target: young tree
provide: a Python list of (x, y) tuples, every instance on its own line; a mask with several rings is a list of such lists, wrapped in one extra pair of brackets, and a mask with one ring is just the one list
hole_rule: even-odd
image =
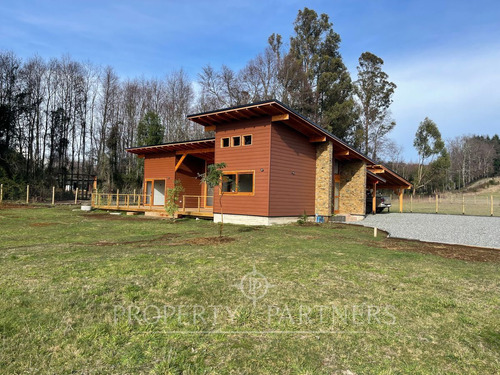
[(364, 153), (375, 160), (381, 144), (386, 136), (396, 125), (394, 121), (390, 119), (388, 111), (393, 100), (392, 97), (397, 86), (388, 80), (388, 75), (382, 70), (383, 60), (377, 56), (369, 52), (365, 52), (359, 57), (358, 78), (354, 85), (356, 95), (360, 109), (360, 116), (361, 126), (356, 143), (361, 146)]
[(416, 190), (425, 186), (429, 181), (429, 169), (427, 164), (431, 163), (437, 155), (441, 154), (445, 148), (445, 145), (441, 137), (441, 134), (435, 122), (427, 117), (420, 124), (415, 135), (414, 146), (418, 153), (419, 158), (417, 174), (413, 187), (413, 194), (415, 195)]
[(175, 217), (175, 213), (180, 209), (178, 204), (180, 196), (180, 193), (184, 191), (183, 187), (180, 180), (174, 180), (174, 188), (167, 188), (167, 200), (165, 206), (165, 210), (173, 220)]
[[(226, 168), (226, 164), (223, 162), (209, 165), (206, 173), (201, 175), (202, 182), (206, 183), (207, 187), (211, 189), (215, 189), (217, 187), (222, 187), (222, 184), (232, 182), (227, 176), (224, 176), (223, 169)], [(222, 200), (224, 193), (223, 189), (220, 189), (219, 196), (219, 202), (221, 213), (221, 222), (219, 228), (219, 237), (222, 237), (223, 229), (223, 211)]]

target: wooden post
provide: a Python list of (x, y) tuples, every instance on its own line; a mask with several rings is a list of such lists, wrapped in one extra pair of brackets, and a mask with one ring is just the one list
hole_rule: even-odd
[(55, 186), (53, 186), (52, 189), (52, 204), (54, 207), (55, 203)]
[(462, 194), (462, 215), (465, 215), (465, 201), (464, 194)]
[(490, 211), (490, 216), (493, 216), (494, 214), (494, 208), (493, 199), (493, 195), (490, 195), (491, 202)]
[(412, 210), (412, 196), (410, 193), (410, 213), (414, 212)]
[(26, 204), (29, 204), (29, 184), (27, 185), (26, 198)]
[(377, 227), (374, 227), (374, 237), (377, 237)]
[(399, 189), (399, 212), (402, 213), (403, 211), (403, 189)]
[(75, 199), (74, 203), (75, 205), (77, 204), (78, 194), (78, 189), (79, 191), (78, 186), (75, 191)]
[(376, 192), (377, 180), (373, 185), (372, 203), (372, 214), (376, 215)]
[(438, 194), (436, 194), (435, 197), (435, 212), (437, 215), (438, 211)]
[(183, 210), (184, 213), (185, 211), (185, 196), (183, 196), (182, 206)]
[(198, 212), (200, 212), (200, 204), (201, 198), (202, 197), (198, 196)]
[(0, 204), (2, 203), (3, 199), (3, 184), (0, 184)]
[(126, 198), (126, 205), (128, 209), (129, 207), (129, 199), (130, 197), (127, 193)]
[(119, 191), (117, 188), (116, 199), (116, 207), (119, 208)]
[(133, 200), (135, 204), (136, 201), (136, 189), (134, 189), (133, 196)]

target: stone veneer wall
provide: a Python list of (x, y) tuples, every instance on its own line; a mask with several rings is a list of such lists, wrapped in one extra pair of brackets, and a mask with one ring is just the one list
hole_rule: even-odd
[(333, 186), (333, 143), (329, 141), (327, 142), (319, 143), (316, 148), (316, 170), (315, 193), (315, 214), (330, 217), (332, 214)]
[(365, 215), (366, 209), (366, 175), (367, 177), (366, 164), (362, 161), (346, 161), (340, 163), (340, 183), (339, 210), (340, 214), (344, 214)]

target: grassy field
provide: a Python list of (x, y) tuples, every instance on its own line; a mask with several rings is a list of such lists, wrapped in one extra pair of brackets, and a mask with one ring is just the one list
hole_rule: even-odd
[[(221, 373), (250, 374), (500, 374), (500, 252), (418, 243), (373, 236), (372, 229), (347, 225), (251, 227), (227, 225), (224, 240), (216, 240), (217, 227), (209, 221), (182, 220), (173, 224), (163, 220), (74, 211), (69, 208), (0, 208), (0, 374), (216, 374)], [(484, 256), (475, 261), (449, 259), (459, 253)], [(426, 251), (442, 255), (421, 254)]]
[[(477, 181), (466, 189), (461, 193), (454, 193), (448, 192), (439, 194), (437, 211), (438, 209), (438, 213), (445, 214), (484, 216), (493, 216), (500, 217), (500, 176), (493, 178), (487, 178)], [(410, 200), (410, 191), (406, 191), (404, 197), (403, 212), (428, 213), (436, 213), (436, 199), (435, 195), (417, 195)], [(396, 196), (392, 194), (393, 208), (395, 212), (399, 210), (399, 204)], [(492, 199), (493, 201), (493, 215), (491, 215), (492, 211)]]
[[(460, 194), (441, 195), (438, 199), (438, 205), (437, 209), (439, 214), (449, 214), (462, 215), (463, 211), (465, 215), (484, 216), (491, 216), (491, 200), (490, 195), (483, 195), (467, 194), (463, 196)], [(410, 201), (410, 195), (404, 197), (403, 212), (428, 213), (436, 213), (436, 200), (435, 196), (417, 196)], [(500, 197), (493, 196), (493, 216), (500, 217)], [(397, 199), (393, 197), (393, 206), (392, 211), (399, 211), (399, 204)]]

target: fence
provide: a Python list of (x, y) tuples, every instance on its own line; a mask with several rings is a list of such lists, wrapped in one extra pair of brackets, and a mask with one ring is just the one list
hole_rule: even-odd
[[(78, 188), (71, 190), (67, 190), (60, 188), (54, 186), (50, 188), (30, 185), (8, 185), (0, 184), (0, 203), (11, 202), (29, 204), (38, 203), (55, 205), (56, 204), (73, 204), (90, 203), (93, 192)], [(140, 205), (144, 203), (139, 201), (142, 199), (141, 191), (134, 190), (132, 194), (120, 194), (120, 205), (131, 204), (137, 204), (138, 200)], [(113, 204), (116, 204), (116, 194), (108, 194), (113, 197)], [(132, 198), (127, 196), (133, 196)]]
[(495, 216), (500, 217), (500, 197), (493, 195), (457, 194), (438, 194), (429, 196), (418, 195), (414, 196), (410, 195), (405, 195), (403, 201), (403, 212), (424, 213), (432, 213), (466, 215), (489, 216)]

